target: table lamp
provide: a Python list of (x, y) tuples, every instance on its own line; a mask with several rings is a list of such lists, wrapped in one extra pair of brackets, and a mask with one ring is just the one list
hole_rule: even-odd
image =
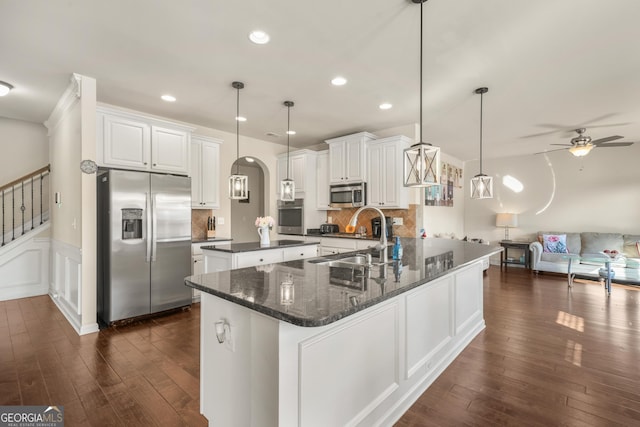
[(496, 227), (505, 227), (505, 234), (504, 241), (510, 241), (509, 236), (509, 228), (513, 228), (518, 226), (518, 218), (517, 214), (513, 213), (498, 213), (496, 217)]

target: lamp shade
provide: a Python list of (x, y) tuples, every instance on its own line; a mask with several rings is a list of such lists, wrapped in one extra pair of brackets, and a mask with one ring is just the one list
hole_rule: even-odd
[(514, 213), (498, 213), (496, 216), (496, 227), (509, 227), (513, 228), (518, 226), (518, 215)]

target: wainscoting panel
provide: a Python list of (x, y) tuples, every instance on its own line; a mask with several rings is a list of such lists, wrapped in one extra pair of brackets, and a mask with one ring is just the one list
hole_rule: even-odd
[(53, 300), (77, 332), (80, 333), (82, 323), (81, 316), (81, 249), (63, 242), (56, 240), (52, 240), (51, 248), (53, 256), (52, 275), (52, 281), (50, 287), (50, 294)]
[(7, 300), (47, 294), (49, 278), (49, 255), (50, 239), (46, 237), (38, 237), (24, 236), (15, 241), (0, 252), (0, 300)]

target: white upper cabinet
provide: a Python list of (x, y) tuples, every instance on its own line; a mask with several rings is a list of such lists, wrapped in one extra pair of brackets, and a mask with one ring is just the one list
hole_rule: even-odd
[(365, 132), (354, 134), (324, 141), (329, 145), (329, 170), (330, 183), (346, 183), (362, 181), (366, 181), (366, 156), (367, 142), (375, 139), (375, 135)]
[(192, 135), (191, 140), (191, 152), (190, 171), (192, 190), (192, 208), (220, 209), (220, 146), (223, 140), (197, 135)]
[(394, 136), (387, 138), (379, 139), (369, 143), (367, 149), (367, 164), (368, 176), (367, 181), (367, 204), (381, 208), (408, 208), (408, 189), (403, 184), (403, 150), (411, 145), (411, 139), (404, 136)]
[(143, 171), (162, 172), (187, 175), (189, 166), (189, 156), (190, 134), (194, 128), (114, 108), (99, 106), (97, 110), (97, 163), (101, 166)]
[[(310, 185), (315, 186), (314, 179), (309, 179), (309, 172), (315, 170), (316, 166), (316, 160), (317, 152), (309, 150), (298, 150), (289, 152), (289, 178), (294, 181), (295, 189), (295, 197), (300, 198), (311, 190)], [(276, 192), (279, 196), (280, 188), (280, 182), (287, 177), (287, 153), (278, 155), (277, 160)], [(315, 178), (315, 174), (312, 176)]]
[(317, 210), (334, 210), (337, 208), (331, 208), (330, 203), (330, 190), (329, 167), (329, 150), (326, 150), (318, 152), (317, 157), (316, 182), (316, 190)]

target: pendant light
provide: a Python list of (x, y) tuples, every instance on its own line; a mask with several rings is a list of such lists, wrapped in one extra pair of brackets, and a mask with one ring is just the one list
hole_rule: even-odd
[(280, 191), (281, 201), (294, 201), (295, 197), (295, 184), (293, 180), (289, 178), (289, 171), (290, 165), (289, 161), (290, 147), (290, 136), (291, 132), (290, 127), (290, 109), (294, 106), (294, 102), (290, 101), (285, 101), (284, 104), (287, 108), (287, 170), (286, 179), (281, 181)]
[(239, 104), (239, 97), (240, 89), (244, 89), (244, 83), (236, 81), (232, 83), (232, 87), (237, 90), (237, 105), (236, 124), (237, 146), (236, 173), (231, 175), (229, 178), (229, 199), (242, 200), (248, 198), (248, 176), (239, 174), (239, 125), (240, 121)]
[(475, 93), (481, 95), (480, 99), (480, 173), (471, 179), (471, 198), (478, 199), (493, 198), (493, 177), (482, 174), (482, 148), (483, 126), (483, 95), (488, 92), (488, 88), (482, 87), (475, 90)]
[(404, 186), (409, 187), (426, 187), (439, 184), (440, 170), (440, 148), (428, 143), (423, 142), (423, 107), (422, 103), (423, 69), (423, 3), (428, 0), (412, 0), (413, 3), (420, 3), (420, 106), (420, 142), (404, 150), (404, 164), (403, 168)]

